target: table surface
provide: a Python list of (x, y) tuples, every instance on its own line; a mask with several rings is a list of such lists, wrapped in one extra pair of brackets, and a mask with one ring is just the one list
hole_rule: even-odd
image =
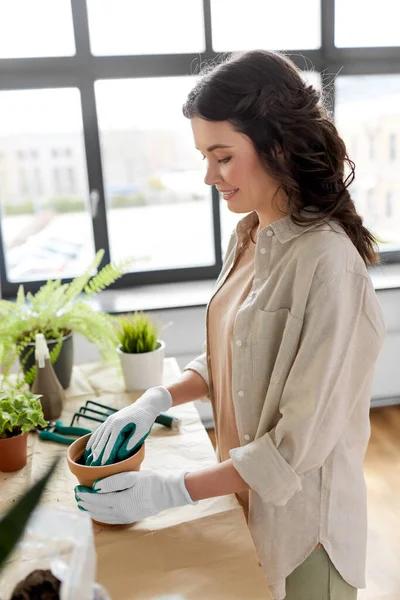
[[(270, 599), (270, 594), (242, 511), (234, 494), (200, 501), (196, 506), (189, 505), (165, 511), (156, 516), (141, 521), (126, 529), (105, 528), (94, 524), (93, 529), (97, 555), (97, 581), (105, 586), (113, 600), (217, 600)], [(194, 404), (190, 402), (167, 411), (183, 420), (180, 433), (156, 423), (146, 441), (146, 453), (142, 468), (172, 471), (183, 469), (193, 471), (216, 464), (217, 460), (213, 447)], [(88, 400), (92, 399), (119, 409), (136, 399), (141, 393), (126, 393), (121, 379), (114, 368), (102, 363), (89, 363), (74, 367), (72, 379), (61, 419), (64, 424), (70, 424), (73, 413)], [(26, 467), (15, 473), (0, 473), (0, 515), (20, 495), (39, 478), (56, 454), (66, 453), (66, 446), (40, 440), (35, 433), (30, 433), (28, 443), (28, 461)], [(62, 460), (41, 502), (76, 507), (73, 490), (78, 481), (69, 471), (66, 460)], [(164, 364), (164, 385), (168, 385), (179, 379), (180, 371), (175, 358), (166, 358)], [(94, 428), (93, 422), (81, 419), (79, 423), (82, 427)]]

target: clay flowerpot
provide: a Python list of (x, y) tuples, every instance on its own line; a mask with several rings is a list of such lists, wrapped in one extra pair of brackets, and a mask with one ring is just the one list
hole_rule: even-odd
[[(127, 459), (113, 464), (101, 466), (88, 466), (80, 463), (88, 440), (91, 434), (88, 434), (79, 438), (69, 446), (67, 453), (67, 461), (70, 470), (78, 480), (80, 485), (91, 487), (95, 480), (101, 479), (119, 473), (133, 471), (139, 471), (145, 456), (145, 444), (143, 443), (135, 454)], [(111, 527), (121, 527), (121, 525), (111, 525), (107, 523), (101, 523), (93, 520), (101, 525)], [(124, 527), (132, 525), (129, 524)]]
[(11, 437), (0, 439), (0, 472), (11, 472), (16, 471), (24, 467), (27, 461), (27, 440), (28, 432)]

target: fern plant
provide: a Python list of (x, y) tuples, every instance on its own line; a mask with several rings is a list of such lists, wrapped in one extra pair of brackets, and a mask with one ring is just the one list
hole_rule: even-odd
[(158, 346), (158, 341), (159, 327), (157, 322), (142, 311), (136, 313), (132, 316), (121, 316), (117, 318), (119, 326), (118, 331), (118, 337), (120, 344), (120, 348), (122, 352), (131, 354), (136, 353), (141, 353), (154, 351)]
[[(58, 340), (50, 355), (51, 363), (56, 361), (62, 346), (62, 338), (72, 332), (79, 333), (96, 345), (103, 359), (118, 364), (115, 350), (118, 340), (114, 319), (109, 315), (97, 311), (87, 303), (88, 299), (106, 288), (124, 274), (132, 260), (125, 260), (118, 263), (111, 263), (105, 266), (93, 277), (93, 273), (99, 266), (104, 254), (104, 250), (99, 250), (94, 259), (84, 273), (68, 283), (61, 283), (61, 279), (48, 281), (34, 294), (29, 292), (25, 295), (23, 284), (19, 286), (16, 302), (0, 300), (0, 362), (5, 378), (9, 373), (12, 365), (25, 349), (29, 348), (24, 360), (34, 351), (35, 337), (37, 333), (43, 333), (47, 341)], [(23, 378), (23, 383), (32, 383), (35, 375), (35, 366)]]

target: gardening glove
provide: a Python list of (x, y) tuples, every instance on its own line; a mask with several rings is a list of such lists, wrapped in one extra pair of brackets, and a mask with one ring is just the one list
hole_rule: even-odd
[(150, 432), (155, 420), (160, 413), (169, 409), (172, 405), (172, 397), (169, 391), (163, 386), (157, 386), (149, 389), (132, 404), (109, 416), (106, 420), (92, 435), (89, 439), (84, 454), (85, 465), (97, 466), (113, 463), (127, 458), (134, 453), (136, 448), (141, 445)]
[(188, 492), (185, 483), (186, 472), (161, 473), (150, 470), (142, 470), (138, 472), (126, 472), (117, 474), (95, 481), (92, 488), (79, 485), (75, 487), (75, 498), (78, 503), (78, 508), (88, 511), (93, 520), (111, 524), (129, 524), (153, 516), (164, 510), (189, 504), (196, 505), (199, 501), (193, 501)]

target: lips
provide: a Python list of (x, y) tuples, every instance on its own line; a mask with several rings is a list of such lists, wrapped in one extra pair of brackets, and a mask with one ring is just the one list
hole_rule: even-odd
[(222, 191), (224, 190), (220, 190), (220, 194), (221, 192), (225, 200), (228, 200), (232, 198), (239, 190), (239, 188), (235, 188), (237, 189)]

